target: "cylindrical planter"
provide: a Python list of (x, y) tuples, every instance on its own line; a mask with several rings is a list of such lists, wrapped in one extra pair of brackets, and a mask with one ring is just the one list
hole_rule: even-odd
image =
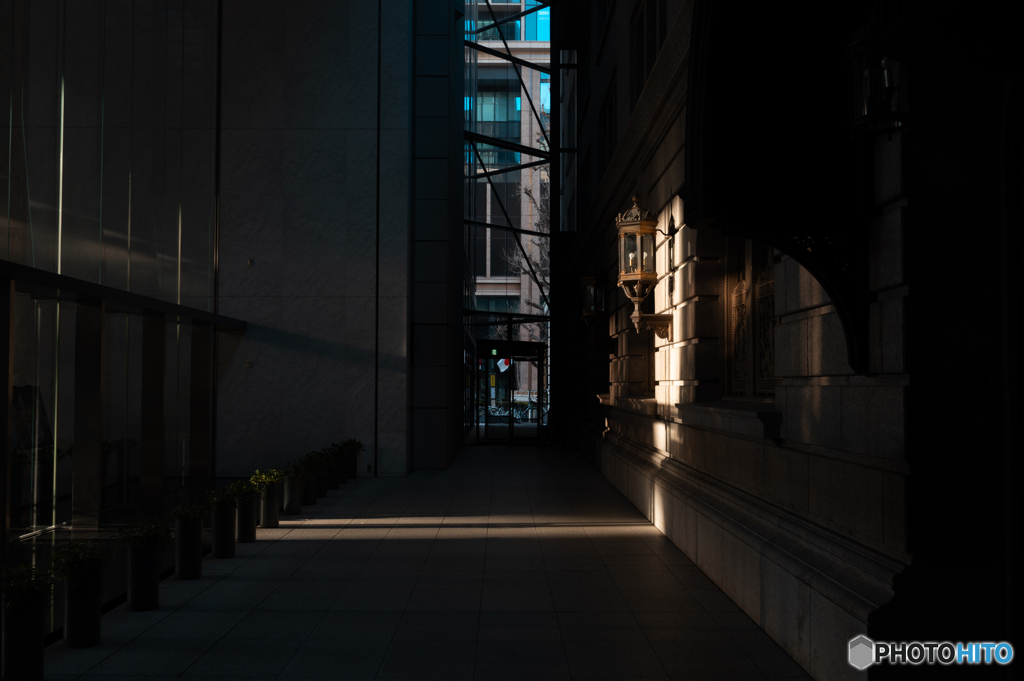
[(325, 463), (324, 468), (325, 475), (328, 490), (338, 489), (339, 485), (339, 480), (338, 469), (335, 458), (332, 458)]
[(345, 456), (342, 455), (335, 458), (334, 463), (339, 485), (342, 485), (346, 483), (348, 477), (345, 462)]
[(256, 541), (256, 526), (257, 516), (255, 502), (255, 495), (239, 497), (237, 512), (237, 541), (240, 543), (251, 543)]
[(78, 573), (65, 583), (65, 593), (63, 638), (67, 646), (75, 648), (91, 647), (99, 643), (101, 639), (102, 575), (102, 563), (91, 563), (81, 568)]
[(236, 507), (231, 506), (227, 507), (214, 507), (212, 515), (212, 558), (233, 558), (235, 553)]
[(314, 474), (313, 476), (317, 498), (322, 498), (327, 496), (329, 484), (328, 478), (326, 470), (326, 466), (320, 466)]
[(297, 515), (301, 513), (303, 482), (302, 476), (297, 475), (284, 478), (284, 501), (282, 511), (283, 515)]
[(202, 575), (203, 521), (200, 517), (195, 519), (176, 519), (175, 525), (176, 551), (175, 556), (175, 571), (178, 578), (182, 580), (200, 579)]
[(311, 474), (302, 475), (302, 505), (315, 505), (317, 496), (316, 484), (314, 476)]
[(358, 477), (357, 462), (357, 451), (351, 450), (346, 454), (347, 462), (347, 479), (354, 479)]
[(127, 605), (128, 609), (137, 611), (157, 609), (159, 605), (159, 590), (160, 558), (161, 548), (158, 540), (150, 539), (140, 545), (128, 544), (128, 574)]
[(261, 526), (264, 528), (274, 528), (279, 527), (279, 506), (277, 498), (277, 484), (266, 485), (262, 492), (261, 499)]
[(45, 619), (48, 612), (46, 597), (39, 595), (22, 599), (8, 608), (6, 595), (3, 599), (2, 612), (3, 635), (2, 640), (2, 678), (23, 681), (42, 681), (44, 677), (43, 664), (44, 650)]
[(275, 483), (274, 482), (275, 493), (279, 511), (284, 511), (284, 483), (283, 479), (282, 479)]

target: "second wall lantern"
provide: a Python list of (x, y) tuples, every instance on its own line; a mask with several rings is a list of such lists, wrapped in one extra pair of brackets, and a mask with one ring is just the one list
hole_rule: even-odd
[(659, 281), (655, 260), (657, 224), (656, 220), (651, 219), (648, 211), (639, 207), (639, 198), (634, 195), (632, 208), (617, 216), (619, 264), (618, 283), (635, 307), (631, 318), (639, 333), (642, 324), (653, 330), (661, 338), (672, 341), (672, 314), (642, 314), (640, 307)]

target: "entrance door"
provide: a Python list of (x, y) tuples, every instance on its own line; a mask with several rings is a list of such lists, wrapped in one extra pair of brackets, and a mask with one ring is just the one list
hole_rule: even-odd
[(546, 433), (547, 398), (546, 367), (546, 345), (542, 343), (479, 340), (477, 347), (477, 407), (478, 413), (476, 434), (478, 443), (535, 443), (541, 441)]

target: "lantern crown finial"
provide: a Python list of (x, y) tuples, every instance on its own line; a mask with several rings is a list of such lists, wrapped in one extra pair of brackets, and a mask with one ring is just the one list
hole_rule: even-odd
[(616, 218), (616, 223), (627, 222), (633, 222), (643, 220), (650, 220), (649, 211), (639, 206), (639, 196), (635, 194), (631, 197), (633, 205), (632, 208), (623, 213), (618, 214)]

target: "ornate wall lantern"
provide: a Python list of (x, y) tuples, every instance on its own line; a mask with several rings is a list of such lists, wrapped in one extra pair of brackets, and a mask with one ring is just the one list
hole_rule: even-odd
[(899, 91), (901, 64), (890, 56), (879, 56), (874, 37), (874, 26), (868, 23), (856, 33), (847, 48), (847, 55), (849, 68), (850, 122), (853, 130), (871, 134), (887, 134), (891, 137), (892, 133), (905, 127), (907, 123), (907, 115), (896, 96)]
[(582, 314), (585, 319), (594, 317), (603, 314), (605, 310), (604, 295), (604, 291), (602, 283), (595, 277), (585, 277), (582, 279), (584, 291), (584, 306)]
[(672, 314), (644, 315), (640, 310), (640, 306), (659, 281), (655, 259), (655, 234), (661, 232), (657, 228), (657, 221), (650, 218), (649, 211), (640, 208), (638, 196), (633, 196), (633, 208), (616, 217), (618, 231), (619, 261), (618, 283), (635, 307), (631, 318), (638, 332), (642, 323), (654, 330), (657, 336), (672, 341)]

